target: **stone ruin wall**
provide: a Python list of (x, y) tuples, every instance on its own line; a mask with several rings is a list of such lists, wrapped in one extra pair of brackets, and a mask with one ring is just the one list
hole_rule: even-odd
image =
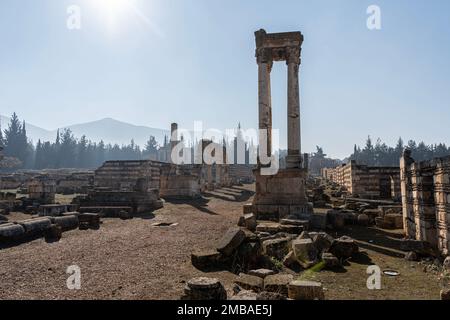
[(417, 163), (410, 156), (410, 154), (405, 154), (401, 161), (401, 180), (403, 212), (404, 226), (406, 235), (413, 239), (427, 241), (439, 250), (444, 255), (449, 255), (450, 238), (450, 157), (438, 158), (428, 161)]
[(400, 180), (400, 171), (399, 167), (372, 167), (363, 165), (359, 165), (352, 161), (350, 163), (334, 168), (327, 168), (322, 170), (322, 176), (326, 179), (332, 181), (341, 186), (345, 187), (349, 195), (366, 198), (399, 199), (401, 195)]
[(104, 163), (104, 165), (95, 171), (94, 183), (94, 187), (101, 188), (108, 188), (112, 190), (125, 191), (145, 191), (153, 189), (159, 190), (160, 179), (161, 163), (152, 161), (145, 160), (143, 161), (108, 161)]

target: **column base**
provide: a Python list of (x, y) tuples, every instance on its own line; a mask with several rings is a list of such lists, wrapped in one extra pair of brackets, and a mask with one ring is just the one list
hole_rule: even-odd
[(291, 169), (293, 169), (298, 168), (298, 169), (302, 168), (302, 159), (300, 155), (290, 155), (286, 156), (286, 168)]

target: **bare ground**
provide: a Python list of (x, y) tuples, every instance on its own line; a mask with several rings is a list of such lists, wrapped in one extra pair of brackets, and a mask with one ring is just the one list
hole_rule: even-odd
[[(104, 219), (100, 230), (78, 231), (65, 232), (60, 242), (48, 243), (41, 239), (14, 247), (0, 250), (0, 299), (178, 299), (183, 293), (184, 281), (197, 276), (218, 277), (230, 292), (236, 275), (226, 271), (206, 274), (195, 269), (190, 262), (190, 253), (196, 249), (211, 248), (231, 225), (235, 225), (242, 210), (242, 205), (251, 201), (253, 186), (225, 188), (205, 195), (203, 200), (173, 203), (167, 202), (164, 208), (146, 216), (126, 221), (115, 219)], [(440, 290), (437, 274), (423, 273), (421, 264), (406, 262), (396, 248), (398, 244), (397, 235), (374, 229), (351, 228), (345, 232), (358, 239), (365, 252), (339, 272), (323, 271), (312, 276), (323, 282), (327, 299), (438, 299)], [(400, 272), (400, 276), (393, 278), (382, 276), (382, 291), (369, 291), (366, 286), (368, 264), (377, 264), (383, 269), (394, 269)], [(82, 289), (78, 291), (68, 290), (66, 284), (67, 277), (66, 268), (72, 265), (80, 266), (82, 274)], [(155, 222), (179, 223), (170, 227), (152, 227)], [(23, 215), (13, 213), (9, 219), (24, 219)]]

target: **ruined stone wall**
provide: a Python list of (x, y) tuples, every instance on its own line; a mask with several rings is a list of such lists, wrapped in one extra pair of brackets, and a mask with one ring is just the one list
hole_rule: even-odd
[(441, 253), (445, 255), (449, 255), (450, 237), (450, 157), (439, 158), (428, 161), (417, 163), (410, 157), (410, 153), (405, 153), (401, 161), (401, 186), (403, 210), (403, 214), (405, 233), (410, 237), (414, 239), (426, 241), (438, 248)]
[(162, 164), (158, 162), (147, 160), (142, 161), (109, 161), (104, 163), (104, 165), (95, 171), (94, 182), (95, 187), (109, 188), (113, 190), (128, 191), (144, 191), (152, 189), (159, 189), (160, 185), (160, 168)]
[(160, 188), (160, 194), (162, 198), (196, 198), (201, 196), (201, 165), (176, 165), (167, 163), (161, 165)]
[(336, 183), (337, 184), (346, 188), (347, 192), (351, 195), (367, 198), (380, 198), (384, 199), (393, 198), (400, 198), (401, 193), (400, 186), (400, 167), (371, 167), (363, 165), (359, 165), (352, 161), (345, 165), (339, 166), (333, 169), (328, 168), (322, 172), (325, 178)]
[(256, 180), (255, 179), (253, 172), (253, 166), (249, 165), (241, 164), (230, 164), (232, 165), (228, 165), (228, 173), (230, 180), (231, 178), (231, 183), (235, 184), (244, 183), (252, 183)]

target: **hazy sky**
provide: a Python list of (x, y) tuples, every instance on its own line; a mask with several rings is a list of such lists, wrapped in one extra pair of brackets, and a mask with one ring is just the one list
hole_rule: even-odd
[[(363, 145), (368, 134), (392, 144), (399, 138), (450, 143), (450, 1), (400, 0), (391, 1), (337, 0), (326, 1), (200, 0), (129, 0), (138, 10), (119, 5), (125, 0), (2, 0), (0, 4), (0, 114), (9, 115), (15, 111), (28, 122), (49, 129), (109, 117), (139, 125), (166, 128), (174, 121), (187, 128), (192, 127), (195, 120), (203, 120), (206, 126), (222, 129), (235, 127), (239, 121), (246, 127), (257, 127), (257, 67), (254, 56), (254, 31), (264, 27), (268, 32), (301, 30), (305, 37), (300, 74), (303, 152), (310, 152), (319, 144), (330, 156), (343, 157), (352, 152), (354, 142)], [(286, 131), (286, 64), (279, 63), (274, 66), (272, 78), (274, 127), (280, 129), (283, 139)], [(375, 4), (381, 8), (382, 30), (372, 32), (366, 28), (367, 6)], [(70, 30), (66, 28), (67, 6), (77, 4), (82, 10), (82, 30)], [(112, 1), (117, 7), (106, 4)]]

